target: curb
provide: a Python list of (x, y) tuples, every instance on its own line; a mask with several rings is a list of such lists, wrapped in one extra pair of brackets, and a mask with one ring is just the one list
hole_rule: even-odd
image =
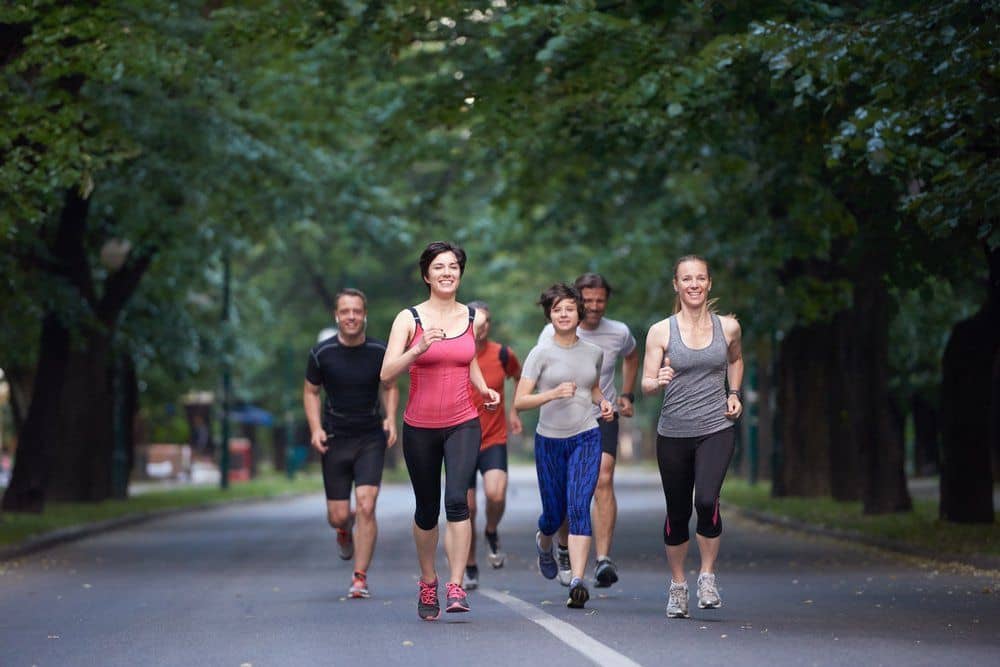
[(800, 532), (859, 543), (900, 554), (917, 557), (945, 564), (969, 566), (982, 570), (990, 570), (1000, 575), (1000, 557), (986, 554), (958, 554), (935, 551), (890, 539), (873, 537), (856, 532), (807, 523), (786, 517), (732, 505), (726, 504), (726, 509), (745, 518), (759, 523), (776, 526)]
[(120, 517), (58, 529), (34, 536), (16, 544), (0, 547), (0, 562), (13, 560), (64, 544), (107, 532), (139, 524), (180, 514), (216, 509), (226, 506), (287, 500), (307, 495), (309, 493), (286, 493), (268, 497), (253, 497), (224, 500), (217, 502), (124, 515)]

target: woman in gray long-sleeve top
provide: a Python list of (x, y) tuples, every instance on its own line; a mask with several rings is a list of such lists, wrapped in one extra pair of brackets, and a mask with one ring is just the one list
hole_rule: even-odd
[(671, 576), (666, 613), (668, 617), (688, 617), (688, 591), (684, 569), (689, 542), (688, 524), (693, 508), (697, 513), (697, 538), (701, 562), (698, 584), (698, 607), (706, 610), (722, 606), (714, 571), (722, 528), (718, 498), (734, 449), (734, 422), (742, 413), (740, 386), (743, 378), (740, 325), (733, 316), (717, 316), (709, 299), (712, 283), (708, 262), (698, 256), (685, 256), (676, 263), (673, 284), (677, 296), (673, 315), (653, 325), (648, 331), (642, 381), (642, 392), (649, 394), (664, 389), (664, 400), (658, 425), (657, 455), (667, 508), (664, 537)]

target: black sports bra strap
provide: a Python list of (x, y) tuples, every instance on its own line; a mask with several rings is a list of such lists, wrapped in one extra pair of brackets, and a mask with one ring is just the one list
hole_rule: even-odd
[(415, 321), (418, 325), (422, 326), (422, 324), (418, 313), (415, 307), (410, 306), (408, 309), (412, 315)]
[(474, 321), (476, 312), (475, 308), (471, 307), (472, 306), (467, 306), (467, 307), (469, 311), (469, 322), (471, 323)]

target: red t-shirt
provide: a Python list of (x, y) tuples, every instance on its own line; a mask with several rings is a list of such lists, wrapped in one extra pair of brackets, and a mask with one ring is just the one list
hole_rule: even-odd
[(500, 403), (496, 410), (488, 411), (483, 406), (484, 400), (477, 390), (470, 384), (470, 395), (479, 413), (482, 431), (481, 450), (496, 445), (505, 443), (507, 439), (507, 423), (504, 396), (504, 383), (507, 377), (516, 378), (520, 377), (521, 367), (520, 362), (512, 350), (508, 346), (506, 367), (501, 363), (500, 354), (501, 344), (488, 340), (482, 350), (477, 353), (477, 360), (487, 385), (500, 394)]

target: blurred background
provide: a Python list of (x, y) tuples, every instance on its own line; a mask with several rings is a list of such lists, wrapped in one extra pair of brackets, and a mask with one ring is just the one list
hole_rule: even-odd
[[(369, 295), (368, 334), (383, 340), (397, 311), (426, 297), (416, 258), (428, 241), (446, 239), (463, 245), (469, 257), (460, 298), (491, 303), (495, 337), (525, 358), (544, 322), (535, 300), (549, 283), (597, 270), (614, 286), (606, 316), (627, 322), (642, 347), (648, 327), (672, 312), (674, 261), (698, 253), (710, 263), (720, 312), (736, 314), (743, 325), (746, 405), (733, 473), (772, 484), (772, 494), (861, 501), (865, 513), (903, 512), (911, 507), (908, 477), (939, 479), (941, 518), (958, 522), (994, 522), (993, 482), (1000, 479), (1000, 227), (998, 223), (997, 2), (629, 1), (514, 2), (152, 1), (6, 3), (0, 11), (0, 437), (4, 511), (38, 511), (50, 500), (95, 501), (127, 495), (130, 480), (171, 476), (210, 480), (229, 441), (225, 465), (235, 475), (300, 464), (308, 437), (300, 400), (307, 352), (332, 320), (333, 294), (350, 285)], [(652, 460), (658, 399), (648, 396), (623, 432), (623, 461)], [(530, 458), (531, 421), (512, 450)]]

